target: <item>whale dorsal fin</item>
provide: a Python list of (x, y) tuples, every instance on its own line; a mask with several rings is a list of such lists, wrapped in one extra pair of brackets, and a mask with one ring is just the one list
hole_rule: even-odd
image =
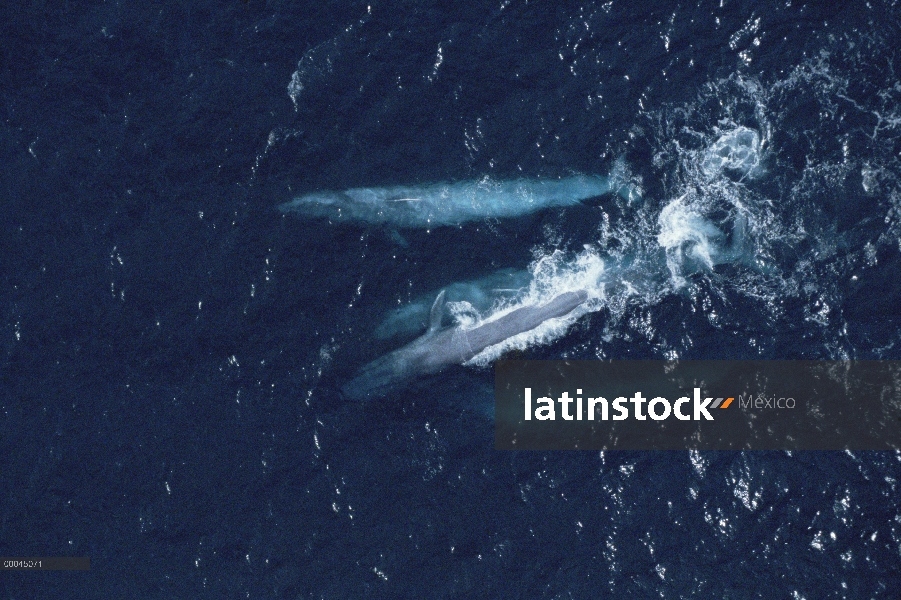
[(430, 310), (428, 333), (432, 333), (440, 329), (442, 321), (446, 291), (442, 290), (438, 295)]

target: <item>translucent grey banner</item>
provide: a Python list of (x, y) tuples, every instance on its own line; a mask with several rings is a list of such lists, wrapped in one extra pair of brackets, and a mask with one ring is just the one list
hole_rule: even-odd
[(895, 450), (901, 448), (901, 361), (524, 361), (502, 360), (495, 364), (495, 448), (507, 450), (547, 450), (564, 449), (615, 450)]

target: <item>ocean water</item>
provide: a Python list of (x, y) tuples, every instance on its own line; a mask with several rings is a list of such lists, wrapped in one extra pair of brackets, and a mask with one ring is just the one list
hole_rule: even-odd
[[(2, 573), (2, 598), (897, 598), (901, 593), (901, 453), (494, 452), (491, 362), (497, 358), (734, 359), (901, 359), (901, 4), (896, 0), (861, 2), (552, 2), (532, 0), (477, 2), (45, 2), (30, 0), (0, 6), (0, 556), (90, 556), (90, 572)], [(583, 175), (609, 177), (631, 192), (502, 219), (489, 217), (428, 229), (287, 215), (278, 206), (317, 191), (429, 185), (467, 181), (557, 180)], [(588, 289), (591, 299), (570, 316), (486, 350), (470, 362), (371, 402), (349, 402), (337, 391), (358, 367), (411, 339), (429, 297), (450, 286), (458, 293), (446, 318), (467, 326), (571, 290)]]

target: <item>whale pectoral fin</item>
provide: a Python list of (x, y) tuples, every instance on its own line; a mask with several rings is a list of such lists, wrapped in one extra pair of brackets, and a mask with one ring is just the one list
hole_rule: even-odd
[(440, 329), (442, 321), (446, 291), (442, 290), (438, 295), (430, 310), (428, 333), (432, 333)]
[(399, 246), (403, 248), (409, 248), (409, 243), (403, 235), (396, 229), (392, 228), (389, 232), (389, 236), (392, 241)]

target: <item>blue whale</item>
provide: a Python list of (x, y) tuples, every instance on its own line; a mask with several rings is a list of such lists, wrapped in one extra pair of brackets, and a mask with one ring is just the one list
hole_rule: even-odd
[(355, 188), (342, 191), (326, 191), (310, 193), (280, 205), (279, 210), (313, 218), (326, 218), (335, 223), (356, 223), (387, 224), (400, 228), (429, 228), (459, 225), (466, 222), (488, 218), (506, 218), (515, 217), (550, 208), (571, 206), (587, 199), (613, 192), (629, 197), (633, 192), (628, 185), (613, 184), (610, 178), (582, 175), (555, 179), (497, 181), (487, 178), (481, 180), (414, 186), (401, 186), (378, 188)]
[(498, 318), (470, 329), (464, 329), (458, 326), (441, 328), (445, 296), (444, 290), (439, 294), (430, 312), (430, 325), (428, 331), (420, 338), (364, 366), (355, 377), (340, 388), (348, 399), (358, 400), (385, 395), (405, 382), (419, 376), (437, 373), (448, 366), (467, 362), (483, 350), (521, 333), (534, 329), (546, 321), (568, 314), (588, 299), (588, 291), (580, 290), (560, 294), (545, 304), (538, 306), (524, 306)]

